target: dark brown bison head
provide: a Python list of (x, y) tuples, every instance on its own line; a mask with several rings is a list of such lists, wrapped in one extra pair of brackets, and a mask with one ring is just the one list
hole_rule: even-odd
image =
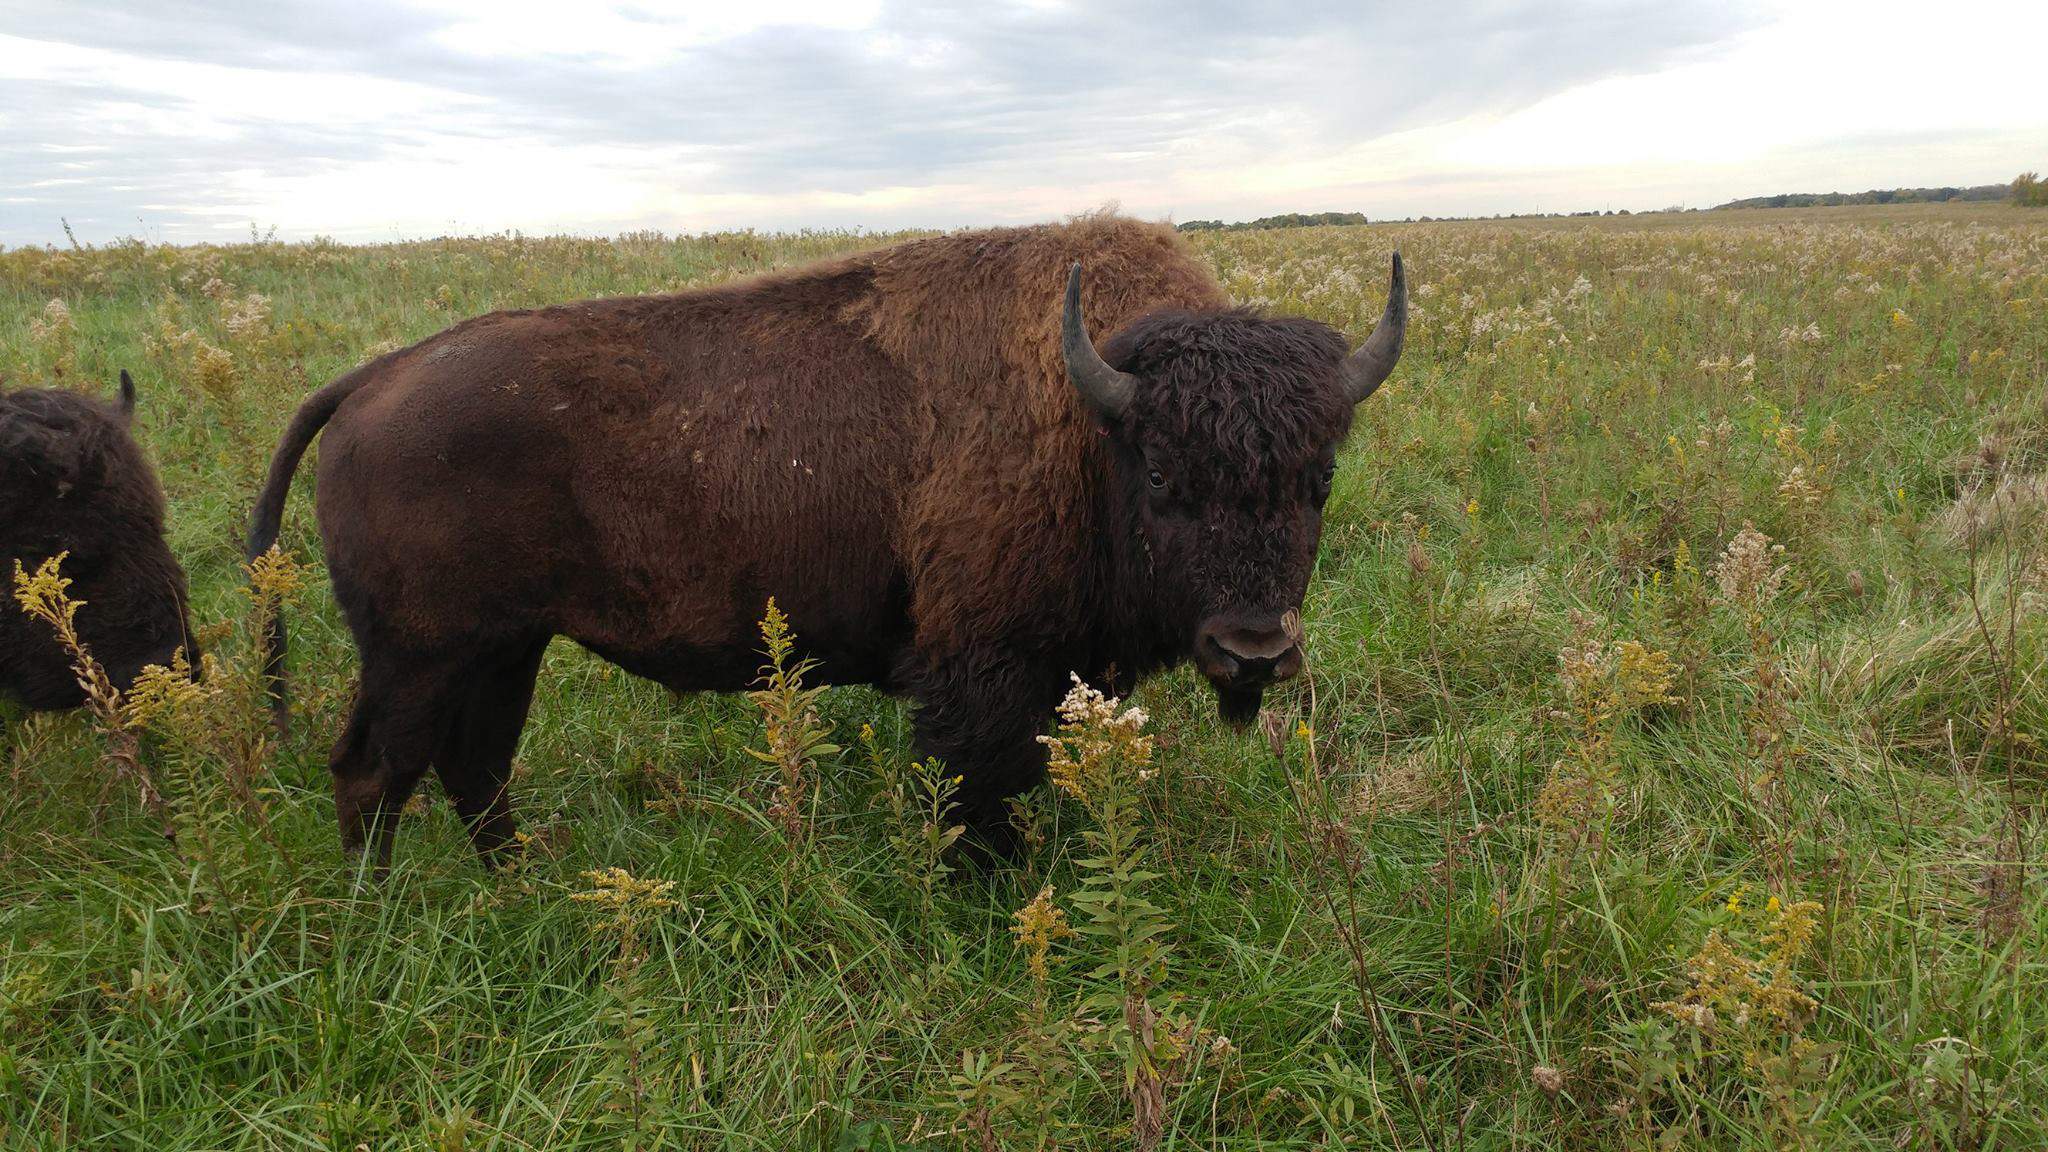
[[(169, 664), (179, 646), (189, 646), (185, 577), (164, 539), (165, 503), (152, 468), (129, 432), (135, 400), (133, 383), (123, 371), (120, 403), (110, 405), (67, 390), (37, 390), (0, 394), (0, 578), (10, 583), (16, 563), (30, 571), (53, 555), (67, 553), (62, 570), (73, 582), (68, 594), (84, 603), (76, 618), (82, 638), (119, 687), (126, 688), (146, 664)], [(14, 696), (33, 709), (69, 708), (84, 702), (67, 660), (46, 625), (19, 612), (10, 594), (0, 606), (0, 695)]]
[(1351, 425), (1354, 407), (1386, 380), (1400, 355), (1407, 309), (1402, 263), (1395, 255), (1387, 309), (1371, 337), (1355, 354), (1340, 333), (1322, 323), (1300, 318), (1268, 318), (1250, 310), (1151, 313), (1129, 325), (1096, 350), (1081, 316), (1079, 264), (1069, 276), (1063, 322), (1063, 354), (1070, 379), (1110, 443), (1115, 462), (1111, 493), (1120, 549), (1137, 552), (1118, 567), (1144, 574), (1142, 612), (1170, 658), (1191, 657), (1216, 689), (1222, 716), (1240, 724), (1256, 715), (1266, 686), (1298, 673), (1303, 660), (1299, 611), (1315, 559), (1339, 447)]

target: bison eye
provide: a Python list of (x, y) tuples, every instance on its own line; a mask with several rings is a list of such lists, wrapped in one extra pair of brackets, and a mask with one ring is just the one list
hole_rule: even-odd
[(1336, 463), (1332, 461), (1324, 466), (1319, 475), (1316, 482), (1316, 491), (1320, 499), (1327, 499), (1332, 490), (1336, 468)]
[(1166, 479), (1162, 471), (1155, 467), (1148, 470), (1148, 482), (1153, 489), (1160, 489), (1165, 487)]

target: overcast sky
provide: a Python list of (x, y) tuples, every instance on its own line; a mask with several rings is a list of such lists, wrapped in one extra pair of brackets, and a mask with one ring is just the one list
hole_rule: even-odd
[(61, 216), (82, 239), (229, 240), (274, 227), (280, 236), (373, 240), (457, 233), (945, 226), (1049, 219), (1113, 202), (1142, 217), (1241, 219), (1281, 211), (1357, 210), (1373, 217), (1705, 205), (1748, 194), (2005, 181), (2024, 168), (2048, 169), (2048, 3), (1614, 0), (1230, 3), (1207, 0), (992, 0), (947, 5), (871, 0), (754, 0), (701, 4), (504, 0), (8, 0), (0, 9), (0, 246), (62, 242)]

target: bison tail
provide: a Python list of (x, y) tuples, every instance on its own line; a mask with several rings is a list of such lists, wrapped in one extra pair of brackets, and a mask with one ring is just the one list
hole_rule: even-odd
[[(276, 543), (292, 478), (305, 451), (343, 402), (369, 379), (371, 365), (364, 365), (328, 383), (305, 400), (290, 422), (270, 462), (267, 477), (252, 514), (245, 558), (253, 562)], [(264, 641), (263, 673), (274, 727), (281, 735), (289, 726), (289, 712), (284, 674), (288, 634), (281, 611), (272, 614)]]

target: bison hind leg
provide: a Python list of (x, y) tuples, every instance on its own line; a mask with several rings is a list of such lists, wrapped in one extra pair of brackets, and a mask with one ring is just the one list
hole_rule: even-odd
[[(362, 673), (347, 725), (328, 759), (328, 771), (334, 775), (334, 813), (342, 831), (342, 851), (355, 858), (368, 851), (380, 878), (388, 872), (398, 817), (433, 759), (452, 746), (454, 731), (466, 727), (467, 702), (489, 676), (477, 676), (476, 656), (397, 651), (358, 639), (362, 657)], [(518, 741), (518, 728), (513, 728), (512, 743)]]
[(329, 760), (342, 845), (349, 857), (358, 858), (369, 848), (379, 878), (389, 869), (396, 823), (402, 809), (428, 765), (457, 680), (451, 665), (434, 659), (402, 657), (364, 647), (362, 672), (351, 714)]
[(544, 637), (501, 659), (476, 665), (463, 678), (451, 714), (444, 723), (433, 763), (453, 807), (463, 821), (479, 858), (488, 869), (496, 867), (517, 829), (507, 789), (511, 766), (529, 711), (538, 669), (548, 641)]

